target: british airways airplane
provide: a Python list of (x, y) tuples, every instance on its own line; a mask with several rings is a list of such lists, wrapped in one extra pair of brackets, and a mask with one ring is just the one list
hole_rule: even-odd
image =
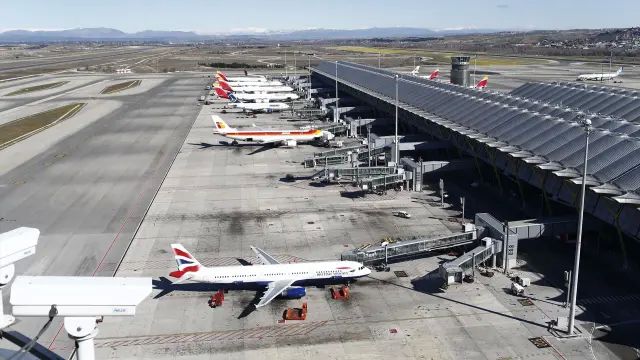
[(178, 278), (173, 284), (177, 284), (187, 281), (207, 283), (236, 285), (245, 284), (253, 284), (266, 287), (266, 291), (256, 306), (258, 308), (268, 304), (279, 295), (289, 298), (300, 298), (306, 295), (305, 285), (311, 285), (320, 283), (327, 284), (331, 283), (338, 284), (347, 283), (357, 278), (369, 275), (372, 271), (360, 263), (351, 261), (327, 261), (321, 262), (281, 263), (264, 251), (255, 247), (251, 247), (263, 265), (242, 266), (204, 267), (180, 244), (171, 244), (179, 270), (169, 273), (173, 277)]

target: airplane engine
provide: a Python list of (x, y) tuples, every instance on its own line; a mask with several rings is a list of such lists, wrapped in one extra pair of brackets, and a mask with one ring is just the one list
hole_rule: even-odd
[(286, 140), (285, 145), (285, 146), (290, 147), (296, 147), (297, 145), (297, 141), (295, 140)]
[(280, 295), (284, 298), (293, 299), (298, 299), (303, 297), (306, 296), (306, 289), (303, 287), (289, 287)]
[(328, 131), (324, 131), (323, 134), (323, 138), (326, 140), (331, 140), (335, 138), (335, 135), (332, 133)]

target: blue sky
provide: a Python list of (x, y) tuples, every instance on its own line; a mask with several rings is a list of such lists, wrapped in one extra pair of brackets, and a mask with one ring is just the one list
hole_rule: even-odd
[(317, 28), (338, 28), (342, 29), (403, 26), (442, 29), (450, 28), (547, 29), (622, 27), (636, 26), (640, 24), (640, 0), (456, 0), (452, 1), (400, 0), (250, 0), (236, 1), (204, 0), (0, 0), (0, 31), (10, 29), (65, 29), (83, 27), (110, 27), (129, 32), (145, 30), (191, 30), (202, 33), (215, 33), (249, 29), (279, 30)]

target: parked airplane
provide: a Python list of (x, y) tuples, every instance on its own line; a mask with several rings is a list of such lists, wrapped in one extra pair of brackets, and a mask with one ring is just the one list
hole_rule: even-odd
[(600, 81), (611, 80), (621, 75), (623, 71), (623, 67), (620, 67), (616, 72), (612, 73), (601, 73), (583, 74), (578, 76), (576, 80), (579, 81)]
[(288, 86), (232, 86), (227, 81), (221, 80), (213, 86), (218, 86), (228, 91), (237, 92), (253, 93), (254, 92), (292, 92), (295, 90)]
[(230, 86), (257, 86), (261, 87), (268, 86), (283, 86), (282, 82), (278, 81), (243, 81), (232, 81), (226, 80), (221, 76), (216, 76), (216, 79), (218, 82), (223, 81), (227, 82)]
[(439, 76), (439, 69), (435, 69), (429, 76), (421, 76), (419, 77), (424, 78), (430, 80), (436, 80)]
[(488, 84), (488, 80), (489, 78), (488, 76), (484, 76), (475, 86), (471, 86), (473, 87), (471, 88), (482, 89), (486, 88)]
[(268, 100), (260, 102), (249, 103), (240, 101), (235, 95), (234, 93), (229, 93), (228, 97), (230, 101), (229, 105), (233, 108), (238, 108), (244, 111), (263, 112), (270, 112), (286, 110), (290, 108), (288, 104), (281, 102), (269, 102)]
[(220, 77), (224, 79), (225, 81), (236, 82), (265, 82), (268, 80), (263, 76), (248, 76), (247, 72), (245, 70), (245, 76), (243, 77), (227, 77), (225, 73), (221, 71), (216, 71), (216, 77)]
[(273, 257), (259, 248), (251, 247), (263, 265), (238, 266), (204, 267), (180, 244), (171, 244), (179, 270), (170, 273), (171, 277), (179, 278), (173, 284), (177, 284), (187, 281), (235, 285), (248, 283), (260, 286), (266, 286), (266, 290), (256, 306), (258, 308), (268, 304), (279, 295), (290, 298), (300, 298), (306, 295), (305, 285), (312, 285), (316, 283), (334, 283), (338, 284), (347, 283), (357, 278), (369, 275), (372, 271), (360, 263), (351, 261), (335, 261), (288, 263), (282, 264)]
[[(273, 100), (279, 101), (288, 100), (294, 100), (299, 99), (299, 95), (292, 93), (233, 93), (233, 96), (239, 100), (245, 100), (257, 102), (267, 102)], [(220, 87), (215, 87), (214, 89), (216, 93), (220, 98), (229, 99), (230, 93)]]
[(229, 127), (219, 116), (211, 115), (216, 128), (216, 133), (233, 140), (232, 144), (236, 144), (240, 141), (244, 141), (265, 144), (280, 144), (288, 146), (295, 146), (300, 142), (309, 142), (321, 139), (330, 140), (335, 137), (331, 132), (317, 129), (293, 130), (240, 130)]

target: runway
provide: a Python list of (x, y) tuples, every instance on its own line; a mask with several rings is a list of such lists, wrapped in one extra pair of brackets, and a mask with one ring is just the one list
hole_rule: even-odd
[[(127, 247), (200, 109), (196, 100), (205, 83), (202, 76), (176, 76), (166, 75), (142, 77), (143, 86), (117, 94), (97, 98), (95, 94), (103, 87), (73, 93), (42, 104), (48, 106), (71, 101), (85, 101), (89, 105), (75, 117), (0, 152), (0, 163), (4, 166), (13, 162), (24, 153), (33, 152), (30, 159), (0, 176), (0, 231), (4, 232), (19, 226), (39, 227), (41, 234), (36, 255), (17, 264), (16, 273), (23, 275), (60, 275), (111, 276)], [(41, 325), (43, 319), (21, 319), (21, 322), (9, 329), (23, 332), (28, 336), (33, 336)], [(57, 321), (39, 342), (46, 346), (52, 342), (60, 325)]]

